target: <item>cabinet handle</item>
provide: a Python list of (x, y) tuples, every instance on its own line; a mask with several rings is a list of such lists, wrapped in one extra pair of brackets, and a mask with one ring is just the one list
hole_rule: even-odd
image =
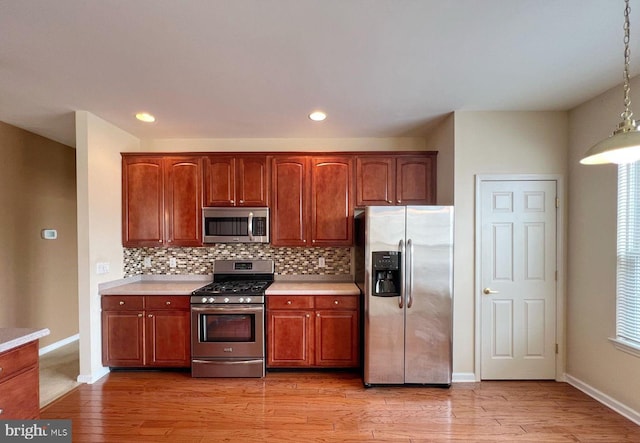
[(234, 204), (235, 203), (234, 200), (230, 200), (230, 203)]
[(310, 316), (310, 314), (306, 314), (306, 317), (309, 318)]
[(242, 204), (244, 203), (244, 200), (240, 200), (239, 203)]
[(152, 318), (154, 316), (152, 314), (148, 314), (148, 318)]
[(286, 303), (287, 305), (291, 305), (292, 303), (291, 299), (290, 301), (289, 299)]
[(158, 240), (158, 243), (162, 243), (162, 240)]
[(401, 200), (397, 200), (397, 204), (398, 202), (399, 204), (403, 202)]
[(119, 305), (121, 305), (121, 306), (125, 304), (125, 302), (123, 301), (119, 301)]
[(0, 375), (2, 373), (3, 369), (4, 368), (0, 367)]
[(320, 313), (318, 313), (315, 315), (319, 318), (320, 317)]
[(387, 203), (392, 204), (392, 200), (387, 200)]
[(138, 317), (143, 317), (143, 314), (142, 313), (138, 313)]
[(334, 304), (337, 305), (339, 304), (339, 301), (338, 300), (334, 300)]
[(167, 306), (172, 304), (171, 303), (170, 301), (166, 301), (166, 304)]
[(3, 413), (3, 409), (0, 409), (0, 415)]

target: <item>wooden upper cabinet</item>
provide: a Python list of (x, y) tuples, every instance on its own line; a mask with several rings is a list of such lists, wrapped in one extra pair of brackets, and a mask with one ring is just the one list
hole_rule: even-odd
[(167, 220), (166, 231), (166, 243), (171, 246), (175, 245), (182, 246), (198, 246), (202, 244), (202, 219), (201, 215), (202, 199), (202, 166), (201, 159), (197, 157), (170, 157), (165, 159), (165, 208)]
[(204, 160), (204, 206), (234, 206), (236, 198), (235, 193), (235, 157), (229, 156), (207, 156)]
[(371, 205), (423, 205), (436, 203), (436, 152), (409, 154), (368, 155), (358, 156), (356, 160), (356, 179), (357, 183), (356, 206), (360, 207)]
[(125, 156), (123, 160), (122, 182), (123, 192), (123, 245), (133, 247), (160, 246), (164, 240), (164, 188), (163, 157), (133, 156)]
[(329, 157), (312, 157), (311, 172), (311, 245), (316, 246), (351, 246), (353, 239), (353, 220), (354, 206), (353, 202), (354, 184), (353, 158), (349, 156), (333, 156)]
[(353, 158), (349, 156), (332, 156), (320, 157), (298, 156), (275, 156), (272, 162), (271, 244), (275, 246), (348, 246), (352, 244), (353, 234)]
[(202, 198), (202, 163), (200, 156), (163, 156), (123, 155), (123, 243), (124, 247), (173, 246), (198, 246), (202, 244), (201, 214)]
[(391, 205), (395, 204), (395, 158), (388, 157), (358, 157), (356, 160), (356, 175), (357, 185), (356, 206)]
[(310, 179), (309, 174), (309, 158), (302, 156), (276, 157), (272, 158), (271, 175), (272, 179), (271, 220), (271, 244), (275, 246), (307, 246), (308, 210), (309, 205), (307, 191)]
[(435, 156), (408, 156), (396, 158), (396, 203), (400, 205), (415, 205), (436, 204), (436, 161)]
[(268, 163), (265, 155), (230, 156), (218, 155), (205, 156), (204, 175), (204, 206), (254, 206), (263, 207), (268, 205)]

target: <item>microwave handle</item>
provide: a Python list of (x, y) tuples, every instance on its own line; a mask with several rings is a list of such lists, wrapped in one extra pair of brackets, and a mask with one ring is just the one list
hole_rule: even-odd
[(253, 212), (249, 212), (248, 219), (248, 232), (249, 240), (252, 241), (254, 240), (253, 231)]

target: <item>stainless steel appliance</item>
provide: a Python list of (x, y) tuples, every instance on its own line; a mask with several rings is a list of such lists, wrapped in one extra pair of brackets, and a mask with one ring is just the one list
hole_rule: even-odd
[(203, 243), (269, 243), (269, 208), (265, 207), (238, 207), (234, 208), (224, 207), (205, 207), (202, 212), (203, 216)]
[(216, 260), (214, 263), (213, 282), (193, 292), (191, 298), (191, 335), (192, 377), (263, 377), (265, 373), (265, 290), (274, 280), (274, 264), (272, 260)]
[(417, 384), (450, 386), (451, 382), (452, 364), (453, 208), (448, 206), (387, 206), (383, 207), (368, 207), (356, 217), (356, 280), (365, 294), (364, 321), (364, 370), (363, 379), (365, 386), (380, 384)]

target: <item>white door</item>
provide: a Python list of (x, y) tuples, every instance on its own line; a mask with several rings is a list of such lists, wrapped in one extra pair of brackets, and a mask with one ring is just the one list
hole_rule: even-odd
[(481, 379), (554, 379), (556, 364), (556, 207), (557, 185), (556, 180), (482, 181), (480, 185), (480, 216), (481, 230), (480, 247), (481, 317)]

